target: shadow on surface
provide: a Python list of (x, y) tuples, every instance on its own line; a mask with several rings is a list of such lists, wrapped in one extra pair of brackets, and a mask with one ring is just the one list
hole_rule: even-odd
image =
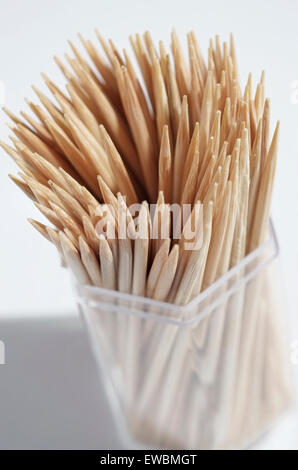
[(66, 318), (60, 318), (0, 320), (0, 339), (5, 343), (5, 365), (0, 365), (0, 449), (116, 449), (121, 447), (96, 368), (85, 332), (78, 316)]

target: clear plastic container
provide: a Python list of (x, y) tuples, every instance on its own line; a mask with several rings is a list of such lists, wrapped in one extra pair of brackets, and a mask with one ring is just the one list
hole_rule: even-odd
[(276, 264), (278, 260), (278, 245), (272, 226), (267, 242), (250, 254), (245, 259), (187, 305), (182, 307), (104, 289), (74, 284), (79, 306), (87, 325), (95, 355), (105, 382), (110, 403), (125, 445), (129, 448), (188, 449), (222, 449), (246, 447), (271, 426), (293, 403), (293, 394), (284, 322), (285, 313), (279, 279), (276, 275)]

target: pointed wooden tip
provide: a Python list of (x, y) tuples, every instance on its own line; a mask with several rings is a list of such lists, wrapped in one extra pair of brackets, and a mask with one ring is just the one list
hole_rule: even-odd
[(169, 129), (167, 124), (166, 124), (163, 126), (162, 139), (165, 138), (169, 138)]
[(17, 126), (14, 125), (8, 122), (6, 122), (5, 125), (13, 132), (15, 132), (17, 130)]
[(9, 148), (10, 148), (5, 142), (1, 141), (0, 142), (0, 147), (4, 149), (5, 151)]
[(43, 205), (38, 202), (34, 202), (35, 207), (40, 210), (42, 211), (44, 207)]
[(100, 185), (103, 184), (105, 185), (104, 181), (100, 175), (97, 175), (97, 180)]
[(33, 84), (34, 85), (31, 85), (32, 90), (33, 90), (38, 97), (40, 99), (44, 97), (45, 96), (42, 92), (37, 86)]
[(99, 124), (99, 128), (100, 132), (101, 133), (103, 137), (105, 137), (109, 136), (109, 135), (104, 125), (103, 124)]
[(50, 178), (48, 181), (49, 186), (54, 190), (57, 188), (59, 188)]
[(41, 72), (41, 76), (45, 82), (50, 82), (50, 80), (48, 76), (43, 72)]
[(272, 144), (273, 146), (273, 142), (276, 146), (279, 135), (280, 125), (280, 121), (278, 120), (276, 124), (275, 130), (274, 133), (272, 140)]
[(172, 27), (171, 32), (171, 36), (175, 38), (176, 40), (178, 37), (177, 31), (175, 27)]
[(10, 111), (4, 106), (2, 106), (2, 109), (5, 114), (10, 117)]
[(264, 110), (266, 108), (268, 108), (270, 107), (270, 98), (267, 97), (265, 100), (264, 106)]
[(31, 102), (26, 96), (24, 99), (24, 100), (29, 107), (31, 107), (33, 104), (32, 100)]
[(8, 172), (8, 176), (14, 183), (18, 184), (19, 180), (20, 181), (16, 176), (9, 173)]
[(164, 195), (164, 191), (162, 190), (161, 189), (158, 193), (157, 205), (160, 205), (165, 203)]
[(72, 41), (68, 39), (67, 42), (73, 51), (76, 50), (76, 49)]
[(82, 235), (79, 235), (78, 240), (80, 248), (81, 249), (85, 249), (89, 246), (88, 245), (84, 239)]
[(27, 221), (35, 227), (37, 224), (38, 226), (38, 222), (31, 218), (27, 218)]
[(101, 191), (103, 195), (111, 194), (115, 197), (108, 186), (105, 182), (103, 178), (99, 175), (97, 175), (97, 179), (100, 190)]
[(47, 226), (33, 219), (29, 218), (26, 220), (41, 234), (49, 241), (51, 242), (51, 239), (49, 235), (47, 230)]

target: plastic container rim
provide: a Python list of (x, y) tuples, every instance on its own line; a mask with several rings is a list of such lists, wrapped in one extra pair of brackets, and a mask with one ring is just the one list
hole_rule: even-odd
[[(279, 255), (279, 246), (275, 230), (272, 221), (270, 221), (269, 237), (264, 243), (243, 258), (243, 260), (232, 268), (206, 289), (184, 306), (177, 305), (167, 302), (159, 301), (149, 298), (93, 286), (79, 284), (73, 280), (76, 298), (79, 303), (90, 308), (103, 308), (115, 312), (116, 300), (126, 301), (131, 304), (128, 308), (122, 305), (118, 306), (121, 313), (130, 315), (133, 314), (145, 318), (151, 318), (160, 321), (177, 324), (183, 323), (186, 325), (191, 324), (206, 317), (216, 306), (239, 289), (245, 283), (257, 276), (257, 274), (274, 260)], [(230, 288), (220, 295), (205, 308), (190, 319), (185, 319), (189, 313), (190, 313), (217, 290), (239, 272), (258, 259), (262, 252), (266, 253), (267, 247), (269, 250), (269, 254), (251, 270), (235, 282)], [(87, 295), (94, 293), (99, 294), (108, 300), (103, 301), (91, 299), (87, 299)], [(153, 313), (149, 312), (151, 308), (167, 311), (167, 315)], [(149, 311), (145, 311), (145, 306), (149, 306)], [(142, 308), (137, 308), (137, 305), (142, 305)], [(168, 312), (171, 312), (170, 317)]]

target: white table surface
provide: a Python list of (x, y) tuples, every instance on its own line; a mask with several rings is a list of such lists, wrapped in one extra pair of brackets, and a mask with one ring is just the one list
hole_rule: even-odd
[[(0, 321), (1, 337), (5, 343), (6, 365), (0, 365), (0, 449), (46, 449), (123, 449), (117, 432), (89, 345), (85, 330), (79, 317), (50, 317), (41, 319), (31, 318), (15, 319), (11, 321)], [(281, 420), (279, 424), (256, 443), (252, 448), (259, 449), (298, 449), (298, 413), (293, 413)]]

